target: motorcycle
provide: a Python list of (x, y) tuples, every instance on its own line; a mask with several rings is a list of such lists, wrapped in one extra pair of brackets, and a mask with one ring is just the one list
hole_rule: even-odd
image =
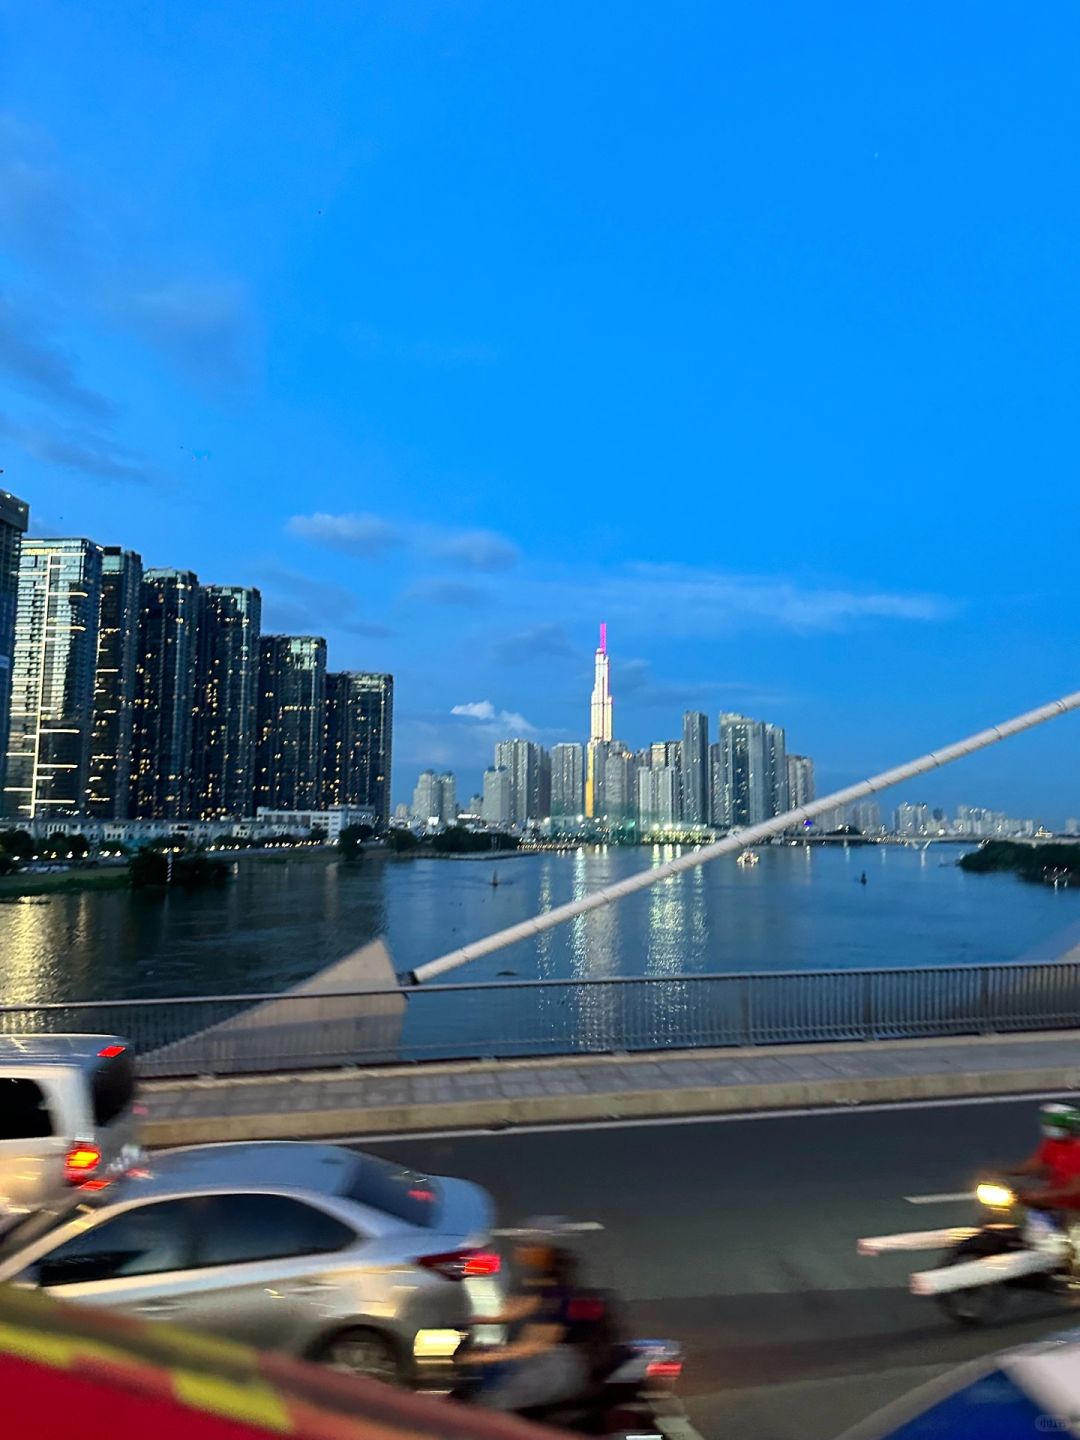
[(993, 1318), (1010, 1291), (1024, 1289), (1063, 1294), (1072, 1280), (1072, 1243), (1053, 1216), (1025, 1206), (1022, 1196), (1010, 1185), (996, 1179), (978, 1183), (973, 1196), (989, 1216), (983, 1224), (865, 1238), (858, 1241), (858, 1252), (869, 1257), (893, 1252), (946, 1248), (936, 1267), (912, 1273), (909, 1284), (912, 1294), (933, 1298), (948, 1317), (959, 1325), (972, 1326), (986, 1323)]
[[(568, 1312), (573, 1343), (588, 1361), (589, 1379), (579, 1394), (520, 1410), (520, 1416), (578, 1434), (610, 1438), (634, 1436), (634, 1440), (698, 1440), (673, 1392), (684, 1364), (681, 1349), (674, 1341), (641, 1339), (621, 1340), (615, 1320), (613, 1298), (605, 1292), (590, 1289), (573, 1297)], [(473, 1334), (465, 1339), (454, 1357), (458, 1380), (450, 1395), (465, 1403), (475, 1402), (484, 1383), (483, 1371), (469, 1367), (469, 1355), (484, 1347)]]

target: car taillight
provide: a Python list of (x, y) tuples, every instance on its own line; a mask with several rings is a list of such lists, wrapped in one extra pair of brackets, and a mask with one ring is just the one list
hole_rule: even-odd
[(98, 1058), (115, 1058), (124, 1053), (127, 1047), (121, 1044), (114, 1044), (102, 1048), (98, 1053)]
[(65, 1158), (64, 1167), (65, 1179), (72, 1183), (81, 1183), (90, 1178), (101, 1162), (102, 1156), (100, 1149), (89, 1143), (77, 1143), (69, 1149)]
[(459, 1281), (468, 1278), (489, 1277), (498, 1274), (501, 1269), (501, 1259), (498, 1254), (474, 1249), (464, 1249), (419, 1257), (417, 1263), (425, 1268), (436, 1271), (446, 1278)]
[(659, 1380), (672, 1381), (676, 1380), (681, 1376), (682, 1362), (677, 1360), (670, 1360), (666, 1361), (653, 1361), (646, 1366), (646, 1379), (655, 1381)]

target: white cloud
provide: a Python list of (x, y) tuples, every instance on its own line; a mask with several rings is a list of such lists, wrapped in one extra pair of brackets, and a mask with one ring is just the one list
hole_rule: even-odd
[(453, 706), (450, 713), (456, 716), (462, 716), (484, 720), (493, 720), (497, 714), (491, 700), (484, 701), (463, 703)]
[(489, 699), (475, 702), (467, 702), (453, 706), (450, 711), (451, 715), (484, 722), (485, 728), (498, 729), (504, 738), (509, 738), (508, 733), (535, 733), (536, 728), (520, 713), (497, 709)]
[(524, 577), (514, 586), (514, 596), (523, 615), (544, 615), (550, 623), (571, 624), (583, 614), (607, 619), (619, 633), (641, 636), (676, 631), (683, 637), (712, 638), (763, 628), (803, 634), (846, 631), (861, 623), (886, 620), (926, 623), (947, 619), (957, 611), (956, 603), (936, 594), (813, 584), (786, 576), (747, 575), (674, 564), (637, 563), (610, 574), (550, 574), (539, 577)]
[(293, 515), (285, 525), (289, 533), (331, 549), (368, 556), (398, 545), (408, 545), (418, 551), (461, 570), (489, 573), (507, 570), (516, 564), (520, 557), (518, 546), (506, 536), (491, 530), (456, 531), (422, 524), (396, 525), (378, 516), (370, 514), (316, 512), (309, 515)]
[(502, 571), (513, 567), (521, 556), (518, 547), (506, 537), (496, 532), (485, 530), (475, 530), (445, 535), (436, 542), (434, 548), (435, 554), (462, 568), (488, 572)]
[(370, 556), (381, 553), (401, 543), (403, 537), (391, 524), (380, 517), (369, 514), (335, 514), (317, 512), (310, 515), (294, 515), (288, 521), (286, 527), (289, 533), (327, 547), (356, 555)]

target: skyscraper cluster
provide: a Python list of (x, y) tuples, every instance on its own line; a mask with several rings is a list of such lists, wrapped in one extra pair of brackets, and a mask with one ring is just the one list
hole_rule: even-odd
[(496, 743), (493, 765), (484, 774), (482, 815), (488, 824), (524, 826), (549, 819), (557, 830), (591, 825), (608, 830), (631, 828), (642, 834), (668, 829), (731, 829), (751, 825), (814, 799), (813, 760), (787, 751), (784, 728), (730, 711), (719, 714), (715, 741), (710, 743), (709, 716), (695, 710), (684, 714), (681, 738), (654, 742), (643, 749), (632, 750), (615, 737), (610, 659), (605, 626), (601, 626), (599, 645), (595, 653), (588, 742), (556, 744), (550, 751), (528, 738), (509, 739)]
[(0, 491), (0, 808), (5, 819), (24, 820), (81, 815), (110, 819), (211, 820), (254, 815), (260, 807), (282, 812), (341, 805), (370, 808), (383, 828), (389, 822), (394, 678), (387, 673), (327, 672), (327, 646), (322, 637), (261, 634), (261, 593), (251, 586), (202, 584), (190, 569), (145, 568), (138, 553), (80, 538), (26, 539), (28, 507)]

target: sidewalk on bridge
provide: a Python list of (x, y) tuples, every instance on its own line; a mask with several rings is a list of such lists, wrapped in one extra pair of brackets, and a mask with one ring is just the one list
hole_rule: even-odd
[(148, 1142), (156, 1146), (250, 1139), (288, 1139), (681, 1116), (955, 1098), (1080, 1089), (1080, 1030), (1048, 1034), (791, 1046), (524, 1060), (443, 1063), (144, 1083)]

